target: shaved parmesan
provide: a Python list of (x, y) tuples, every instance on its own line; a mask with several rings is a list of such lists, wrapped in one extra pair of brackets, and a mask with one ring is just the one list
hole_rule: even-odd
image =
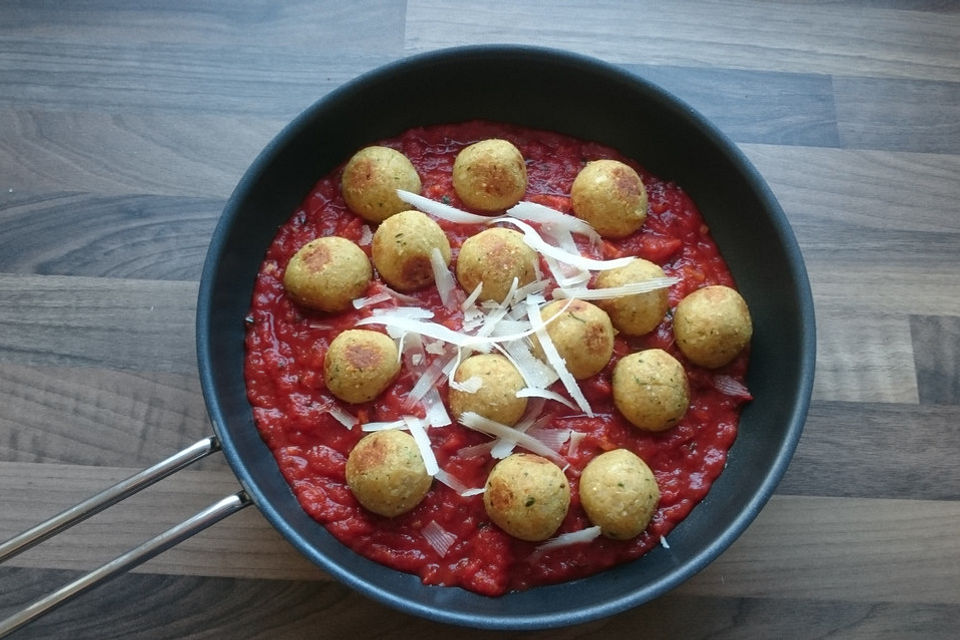
[(401, 200), (421, 211), (450, 222), (461, 224), (489, 224), (499, 218), (472, 214), (414, 193), (398, 189), (396, 193)]
[(419, 418), (412, 416), (404, 416), (403, 420), (418, 446), (428, 475), (435, 476), (439, 468), (437, 461), (433, 452), (429, 438), (424, 427), (424, 422)]
[(530, 436), (538, 440), (555, 451), (559, 451), (564, 443), (568, 441), (571, 435), (571, 429), (548, 429), (543, 426), (535, 425), (525, 432)]
[(358, 419), (349, 412), (334, 404), (332, 404), (325, 409), (330, 415), (344, 426), (352, 430), (353, 426), (359, 422)]
[(447, 308), (451, 308), (456, 303), (454, 294), (457, 290), (457, 285), (445, 261), (439, 248), (434, 247), (431, 252), (430, 259), (434, 277), (434, 281), (437, 288), (443, 305)]
[(386, 291), (381, 291), (365, 298), (355, 298), (353, 302), (353, 309), (360, 309), (391, 300), (394, 298)]
[(517, 369), (529, 387), (545, 389), (558, 380), (558, 376), (552, 368), (533, 355), (530, 347), (526, 341), (518, 340), (504, 343), (502, 346), (506, 356)]
[(461, 305), (461, 309), (465, 311), (474, 305), (474, 304), (482, 291), (483, 285), (481, 281), (464, 301)]
[(561, 534), (537, 546), (537, 551), (544, 551), (572, 545), (590, 542), (600, 536), (602, 529), (598, 526), (593, 526), (578, 531)]
[(423, 405), (426, 409), (425, 418), (426, 422), (432, 427), (438, 428), (452, 424), (452, 421), (440, 396), (438, 390), (434, 387), (428, 391), (423, 400)]
[(670, 546), (665, 537), (661, 536), (659, 541), (661, 545), (662, 546), (666, 549), (670, 549)]
[(548, 224), (588, 237), (592, 242), (599, 244), (601, 240), (600, 235), (584, 220), (537, 203), (523, 201), (506, 211), (507, 215), (513, 217), (541, 224)]
[(516, 397), (525, 398), (534, 397), (538, 397), (556, 401), (572, 409), (577, 409), (578, 407), (565, 397), (555, 392), (542, 388), (527, 387), (520, 390), (516, 393)]
[(395, 299), (399, 302), (403, 302), (405, 304), (416, 304), (419, 302), (417, 298), (409, 295), (403, 294), (394, 290), (382, 283), (379, 285)]
[(491, 440), (457, 450), (457, 455), (468, 458), (471, 458), (485, 455), (489, 455), (493, 447), (498, 442), (495, 440)]
[(566, 464), (565, 460), (554, 451), (539, 441), (511, 427), (484, 417), (472, 412), (465, 412), (460, 417), (459, 422), (467, 427), (485, 434), (511, 441), (533, 453), (549, 458), (560, 464)]
[(481, 389), (483, 385), (483, 379), (478, 376), (473, 376), (462, 382), (459, 382), (455, 380), (451, 380), (450, 384), (450, 388), (466, 393), (475, 393)]
[(469, 487), (461, 482), (454, 476), (441, 468), (438, 471), (435, 476), (436, 479), (443, 484), (449, 487), (459, 494), (469, 489)]
[[(549, 363), (554, 369), (565, 388), (579, 408), (591, 417), (594, 415), (592, 409), (582, 392), (576, 380), (566, 367), (565, 362), (558, 352), (547, 332), (538, 305), (538, 296), (529, 296), (527, 302), (528, 316), (535, 331), (542, 349)], [(561, 316), (563, 310), (552, 317), (554, 318)]]
[(529, 225), (522, 221), (510, 218), (502, 218), (501, 220), (517, 227), (523, 232), (525, 244), (544, 255), (582, 269), (597, 270), (610, 270), (624, 266), (633, 261), (633, 257), (620, 258), (612, 260), (597, 260), (568, 252), (560, 248), (549, 244)]
[(486, 491), (485, 487), (481, 487), (479, 488), (469, 489), (459, 494), (463, 497), (469, 497), (482, 494)]
[(571, 430), (568, 447), (567, 456), (575, 456), (579, 451), (580, 444), (586, 436), (586, 434), (578, 431)]
[(420, 401), (443, 375), (443, 364), (439, 359), (435, 359), (424, 371), (408, 395), (404, 405), (408, 409), (414, 404)]
[(362, 425), (361, 430), (365, 432), (384, 431), (386, 430), (401, 429), (405, 428), (406, 424), (401, 418), (401, 420), (382, 422), (370, 422)]
[(752, 395), (747, 387), (733, 377), (726, 375), (714, 375), (712, 381), (713, 385), (717, 390), (726, 395), (737, 398), (752, 399)]
[(449, 549), (457, 540), (456, 535), (444, 529), (434, 521), (432, 520), (422, 528), (421, 532), (424, 538), (430, 545), (441, 557), (445, 556)]
[(358, 246), (366, 246), (371, 244), (373, 236), (373, 233), (369, 225), (364, 224), (361, 228), (361, 235), (358, 241)]
[(574, 288), (563, 286), (555, 288), (552, 294), (554, 298), (575, 298), (583, 300), (609, 299), (638, 294), (666, 288), (679, 282), (679, 278), (671, 277), (655, 278), (641, 282), (636, 282), (616, 287), (589, 289), (584, 287)]

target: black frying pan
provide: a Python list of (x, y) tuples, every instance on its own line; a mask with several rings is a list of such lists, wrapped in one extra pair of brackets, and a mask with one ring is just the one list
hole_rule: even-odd
[[(197, 309), (197, 343), (201, 383), (217, 439), (244, 489), (223, 512), (231, 512), (250, 500), (300, 552), (341, 581), (376, 600), (409, 613), (440, 621), (482, 628), (529, 629), (575, 624), (620, 612), (661, 595), (705, 567), (737, 538), (762, 508), (785, 471), (801, 433), (812, 389), (815, 353), (813, 302), (802, 258), (786, 218), (762, 178), (729, 140), (688, 106), (644, 79), (601, 61), (554, 50), (514, 46), (490, 46), (437, 51), (396, 62), (359, 77), (324, 97), (287, 126), (256, 159), (231, 196), (212, 238), (202, 276)], [(257, 271), (278, 226), (291, 215), (316, 181), (366, 144), (396, 135), (413, 126), (488, 119), (559, 132), (612, 146), (661, 177), (676, 180), (696, 201), (750, 308), (755, 327), (747, 383), (755, 399), (743, 411), (739, 435), (728, 456), (727, 466), (705, 499), (669, 534), (670, 548), (657, 547), (639, 559), (585, 579), (489, 598), (457, 588), (423, 586), (417, 577), (386, 568), (348, 550), (302, 510), (256, 430), (243, 381), (245, 320)]]

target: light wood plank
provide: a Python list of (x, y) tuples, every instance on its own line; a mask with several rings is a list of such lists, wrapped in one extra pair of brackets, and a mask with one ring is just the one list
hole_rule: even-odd
[(678, 64), (686, 66), (716, 67), (918, 78), (953, 81), (960, 79), (960, 45), (955, 37), (960, 16), (879, 9), (867, 11), (838, 4), (804, 4), (783, 7), (778, 3), (737, 2), (622, 3), (609, 0), (590, 4), (589, 20), (583, 19), (583, 4), (570, 1), (552, 4), (547, 13), (541, 3), (529, 0), (504, 6), (487, 4), (469, 5), (452, 12), (442, 0), (411, 0), (408, 4), (406, 36), (407, 51), (422, 51), (469, 41), (476, 43), (501, 43), (507, 33), (511, 42), (540, 42), (622, 63)]
[(34, 462), (54, 462), (83, 465), (102, 465), (149, 466), (212, 433), (196, 372), (181, 374), (119, 371), (93, 367), (37, 367), (0, 363), (0, 386), (3, 390), (3, 402), (0, 406), (0, 459), (7, 461)]
[(826, 305), (818, 311), (817, 360), (814, 387), (814, 398), (827, 401), (880, 402), (918, 404), (919, 398), (912, 343), (909, 334), (909, 320), (906, 315), (860, 314), (855, 305), (847, 311), (838, 311)]
[(77, 277), (0, 274), (0, 361), (33, 365), (95, 366), (139, 371), (189, 373), (196, 371), (195, 330), (194, 326), (197, 286), (196, 282), (105, 279)]

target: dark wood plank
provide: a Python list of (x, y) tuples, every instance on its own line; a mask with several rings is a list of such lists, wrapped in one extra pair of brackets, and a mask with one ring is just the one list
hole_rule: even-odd
[[(349, 636), (404, 640), (413, 637), (429, 640), (445, 640), (452, 635), (470, 640), (522, 635), (503, 632), (458, 628), (410, 616), (364, 598), (335, 583), (312, 583), (133, 574), (124, 576), (66, 605), (17, 633), (16, 639), (67, 638), (74, 640), (115, 638), (160, 640), (216, 638), (249, 639), (282, 639)], [(875, 640), (908, 638), (952, 639), (960, 619), (960, 607), (951, 605), (875, 604), (830, 600), (700, 597), (674, 592), (615, 617), (561, 629), (522, 633), (532, 640), (562, 640), (629, 637), (642, 627), (643, 637), (654, 640), (680, 638), (868, 638)], [(0, 609), (1, 616), (28, 602), (30, 596), (57, 587), (78, 575), (70, 571), (1, 569), (0, 580), (12, 586)]]
[(956, 463), (955, 451), (960, 450), (960, 406), (913, 406), (901, 404), (873, 404), (850, 402), (819, 402), (812, 403), (802, 437), (792, 462), (776, 491), (781, 494), (937, 500), (960, 500), (960, 467)]
[(197, 288), (196, 282), (106, 279), (75, 277), (0, 274), (0, 361), (36, 365), (93, 366), (128, 370), (188, 374), (196, 371), (194, 316)]
[(953, 316), (910, 316), (910, 328), (914, 346), (914, 355), (918, 381), (919, 399), (922, 404), (939, 404), (960, 405), (960, 318)]
[(954, 154), (960, 153), (960, 82), (939, 82), (916, 80), (836, 76), (833, 80), (835, 89), (836, 113), (840, 137), (844, 147), (883, 149)]
[(220, 199), (161, 196), (101, 196), (79, 193), (32, 194), (9, 193), (0, 200), (0, 223), (5, 231), (0, 238), (0, 271), (49, 275), (68, 275), (142, 279), (199, 280), (208, 243), (225, 201)]
[(714, 123), (727, 135), (738, 142), (835, 147), (841, 145), (833, 99), (833, 88), (830, 77), (823, 75), (646, 65), (622, 65), (630, 71), (663, 87), (691, 105)]

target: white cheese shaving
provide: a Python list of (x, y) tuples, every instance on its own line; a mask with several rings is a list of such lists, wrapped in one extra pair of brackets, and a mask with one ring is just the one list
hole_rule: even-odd
[(750, 398), (751, 396), (748, 388), (736, 379), (728, 375), (714, 375), (712, 381), (714, 388), (726, 395), (739, 398)]
[(483, 379), (478, 376), (473, 376), (461, 382), (454, 380), (450, 380), (450, 388), (466, 393), (475, 393), (481, 389), (483, 385)]
[(357, 424), (359, 421), (355, 416), (335, 404), (331, 404), (325, 409), (330, 415), (344, 426), (352, 430), (353, 426)]
[[(550, 422), (551, 417), (544, 415), (540, 415), (544, 403), (541, 401), (536, 410), (532, 412), (528, 411), (529, 418), (521, 421), (514, 428), (517, 432), (528, 434), (531, 438), (535, 438), (530, 432), (540, 429)], [(501, 438), (497, 440), (490, 452), (491, 457), (498, 459), (503, 459), (511, 454), (517, 443), (511, 440)]]
[(572, 545), (590, 542), (600, 536), (602, 529), (598, 526), (593, 526), (578, 531), (561, 534), (537, 546), (537, 551), (544, 551)]
[(459, 494), (469, 489), (469, 487), (461, 482), (461, 481), (451, 474), (441, 468), (437, 472), (434, 477), (443, 484), (449, 487)]
[(403, 302), (405, 304), (416, 304), (419, 302), (418, 299), (412, 296), (400, 293), (381, 283), (381, 287), (399, 302)]
[(676, 277), (664, 277), (662, 278), (654, 278), (646, 281), (630, 283), (616, 287), (589, 289), (582, 287), (573, 287), (563, 286), (555, 288), (552, 293), (553, 298), (575, 298), (583, 300), (609, 299), (650, 292), (655, 290), (667, 288), (680, 281)]
[(369, 225), (364, 224), (361, 228), (361, 235), (358, 242), (358, 246), (366, 246), (371, 244), (373, 236), (373, 233)]
[(558, 247), (549, 244), (529, 225), (522, 221), (510, 218), (504, 218), (501, 220), (519, 228), (523, 232), (525, 244), (544, 255), (548, 256), (565, 263), (570, 264), (582, 269), (597, 270), (610, 270), (624, 266), (633, 261), (633, 257), (620, 258), (612, 260), (597, 260), (568, 252)]
[(670, 549), (670, 546), (665, 537), (661, 536), (659, 541), (661, 545), (662, 546), (666, 549)]
[(509, 216), (541, 224), (550, 224), (587, 237), (594, 243), (600, 244), (601, 240), (600, 235), (585, 221), (572, 215), (566, 214), (541, 204), (526, 201), (522, 201), (505, 212)]
[(433, 360), (420, 376), (416, 383), (409, 393), (405, 402), (405, 408), (409, 409), (413, 404), (418, 403), (443, 375), (443, 368), (444, 364), (439, 358)]
[(579, 451), (579, 447), (586, 435), (585, 433), (571, 430), (568, 447), (567, 456), (575, 456)]
[(559, 451), (564, 443), (568, 441), (571, 435), (571, 429), (548, 429), (538, 423), (526, 431), (528, 435), (538, 440), (547, 446), (554, 450)]
[(464, 412), (459, 419), (460, 423), (467, 427), (485, 434), (513, 442), (535, 454), (552, 459), (560, 464), (567, 464), (565, 460), (554, 451), (539, 441), (511, 427), (484, 417), (472, 412)]
[(413, 416), (404, 416), (403, 420), (418, 446), (428, 475), (435, 476), (439, 468), (437, 461), (432, 449), (430, 441), (425, 429), (423, 420)]
[(424, 398), (422, 403), (425, 408), (425, 421), (432, 427), (440, 428), (452, 424), (452, 421), (440, 396), (436, 386), (428, 391)]
[(466, 311), (474, 305), (480, 294), (482, 292), (483, 284), (481, 281), (464, 301), (461, 305), (461, 310)]
[(561, 395), (548, 389), (532, 387), (526, 387), (518, 391), (515, 395), (520, 398), (524, 398), (537, 397), (556, 401), (572, 409), (577, 409), (578, 407), (568, 399)]
[(488, 441), (462, 448), (457, 451), (457, 455), (468, 458), (476, 457), (485, 455), (489, 455), (497, 440)]
[[(576, 380), (566, 367), (565, 362), (556, 349), (545, 328), (538, 304), (543, 299), (538, 296), (528, 296), (527, 302), (528, 317), (537, 336), (541, 347), (549, 363), (554, 369), (568, 393), (580, 409), (590, 417), (594, 416), (593, 411), (581, 390)], [(562, 310), (553, 317), (558, 317), (562, 314)]]
[(457, 285), (455, 280), (443, 257), (439, 248), (434, 247), (431, 252), (430, 259), (435, 283), (443, 305), (447, 308), (451, 308), (456, 304), (455, 293), (457, 290)]
[(414, 193), (398, 189), (396, 193), (401, 200), (421, 211), (450, 222), (461, 224), (481, 224), (485, 225), (497, 220), (499, 218), (472, 214)]
[(520, 373), (528, 387), (546, 389), (560, 378), (553, 369), (534, 355), (527, 341), (517, 340), (503, 343), (502, 351)]
[(450, 548), (457, 540), (456, 535), (444, 529), (432, 519), (421, 530), (423, 537), (438, 554), (442, 557), (446, 555)]
[(383, 431), (388, 430), (401, 429), (405, 428), (406, 424), (404, 420), (402, 420), (379, 422), (370, 422), (362, 425), (361, 430), (365, 432)]
[(353, 303), (353, 309), (360, 309), (391, 300), (393, 300), (393, 296), (385, 291), (381, 291), (365, 298), (354, 298)]

